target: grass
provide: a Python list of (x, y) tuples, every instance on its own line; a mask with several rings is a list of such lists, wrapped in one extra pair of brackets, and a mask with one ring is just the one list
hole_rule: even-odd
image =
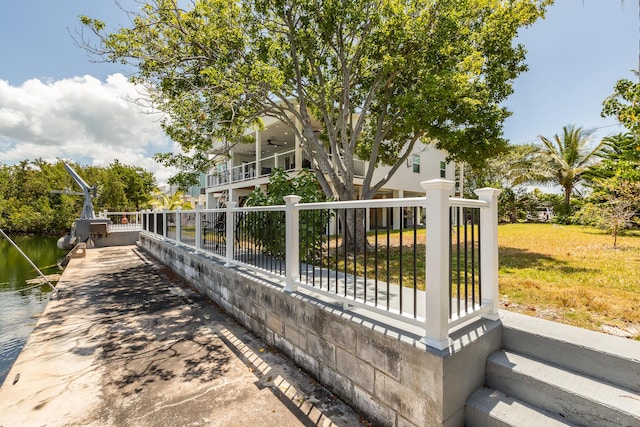
[(626, 336), (640, 340), (640, 237), (638, 233), (619, 237), (618, 248), (614, 250), (612, 237), (596, 229), (577, 226), (560, 226), (548, 224), (511, 224), (499, 226), (500, 267), (499, 282), (502, 308), (590, 329)]

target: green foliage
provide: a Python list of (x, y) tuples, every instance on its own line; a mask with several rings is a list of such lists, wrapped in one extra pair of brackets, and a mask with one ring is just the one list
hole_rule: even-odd
[[(14, 165), (0, 165), (0, 227), (10, 232), (46, 234), (58, 234), (67, 232), (81, 211), (84, 197), (80, 196), (52, 193), (51, 191), (69, 189), (73, 191), (79, 190), (75, 182), (65, 170), (63, 161), (59, 160), (52, 164), (38, 159), (33, 161), (23, 161)], [(70, 165), (89, 185), (98, 185), (99, 198), (93, 200), (95, 210), (129, 211), (145, 207), (150, 197), (150, 191), (155, 185), (155, 180), (152, 174), (139, 167), (127, 166), (116, 161), (107, 167), (85, 167), (75, 164)]]
[[(296, 195), (301, 197), (300, 203), (310, 203), (324, 201), (325, 197), (320, 189), (313, 173), (307, 170), (301, 171), (296, 177), (290, 178), (283, 169), (277, 168), (270, 174), (270, 183), (266, 192), (258, 188), (249, 195), (246, 201), (246, 206), (265, 206), (282, 205), (284, 202), (283, 197), (290, 195)], [(243, 225), (248, 233), (266, 253), (279, 258), (285, 258), (285, 212), (249, 212), (243, 219)], [(310, 262), (320, 255), (325, 230), (330, 217), (328, 211), (300, 211), (300, 258)], [(274, 235), (282, 238), (272, 239)]]
[(602, 117), (615, 116), (617, 120), (637, 138), (640, 137), (640, 83), (634, 83), (626, 79), (621, 79), (615, 85), (613, 95), (609, 97), (603, 102)]
[(158, 189), (155, 189), (153, 193), (153, 199), (149, 204), (155, 208), (166, 209), (172, 211), (179, 207), (185, 210), (192, 210), (193, 208), (189, 200), (185, 200), (185, 196), (183, 192), (177, 191), (170, 195), (165, 194)]
[[(541, 17), (552, 0), (457, 0), (441, 2), (430, 0), (379, 0), (275, 1), (267, 0), (196, 0), (183, 9), (175, 0), (149, 0), (132, 17), (132, 26), (108, 34), (103, 22), (82, 16), (81, 22), (99, 38), (99, 47), (86, 47), (106, 59), (134, 64), (139, 69), (133, 80), (147, 85), (154, 105), (167, 114), (163, 126), (167, 134), (181, 145), (183, 154), (159, 153), (157, 159), (184, 171), (175, 181), (189, 183), (194, 171), (206, 171), (210, 166), (206, 154), (218, 140), (229, 148), (243, 141), (246, 128), (260, 127), (260, 117), (269, 116), (281, 120), (295, 132), (315, 168), (316, 177), (324, 193), (338, 199), (355, 199), (356, 193), (353, 181), (355, 157), (370, 161), (362, 187), (362, 199), (371, 198), (404, 163), (416, 141), (434, 141), (438, 147), (447, 150), (451, 158), (478, 165), (507, 147), (500, 126), (509, 113), (501, 104), (512, 91), (512, 81), (525, 69), (523, 45), (512, 43), (519, 29)], [(391, 173), (374, 183), (372, 170), (381, 164), (391, 165)]]
[(271, 173), (268, 187), (266, 193), (259, 188), (255, 189), (248, 197), (246, 203), (247, 206), (283, 205), (283, 197), (290, 195), (297, 195), (302, 197), (301, 203), (311, 203), (325, 200), (325, 196), (320, 190), (315, 176), (307, 170), (301, 171), (297, 176), (290, 178), (283, 168), (276, 168)]
[(603, 139), (605, 145), (606, 157), (608, 159), (616, 161), (623, 160), (640, 162), (640, 144), (637, 139), (632, 133), (628, 132), (629, 133), (622, 133), (610, 136)]
[(617, 161), (612, 175), (593, 179), (592, 185), (593, 190), (586, 203), (576, 215), (576, 220), (580, 223), (599, 227), (610, 232), (614, 239), (614, 248), (617, 243), (617, 237), (620, 232), (627, 228), (640, 225), (640, 169), (637, 162), (627, 161)]

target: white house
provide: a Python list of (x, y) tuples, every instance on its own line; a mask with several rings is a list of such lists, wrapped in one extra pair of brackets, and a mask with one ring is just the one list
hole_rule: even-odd
[[(215, 143), (209, 154), (215, 156), (220, 155), (217, 163), (206, 177), (206, 207), (211, 208), (221, 207), (228, 200), (234, 201), (241, 205), (250, 192), (258, 187), (265, 189), (269, 183), (269, 174), (276, 168), (281, 168), (293, 175), (312, 164), (304, 152), (300, 141), (289, 127), (279, 120), (266, 117), (264, 121), (264, 130), (249, 130), (246, 135), (254, 135), (254, 143), (240, 144), (231, 149), (228, 156), (224, 155), (222, 143)], [(392, 198), (424, 196), (420, 182), (431, 179), (442, 178), (456, 182), (456, 196), (462, 193), (462, 169), (455, 163), (446, 163), (447, 154), (430, 144), (417, 143), (404, 165), (394, 175), (376, 194), (374, 198)], [(356, 188), (362, 183), (368, 162), (357, 160), (355, 170), (355, 182)], [(401, 220), (399, 208), (391, 220), (391, 226), (397, 229), (402, 221), (406, 227), (414, 221), (405, 214)], [(388, 172), (390, 168), (385, 166), (375, 169), (373, 182), (376, 182)], [(386, 214), (382, 212), (376, 218), (386, 226)]]

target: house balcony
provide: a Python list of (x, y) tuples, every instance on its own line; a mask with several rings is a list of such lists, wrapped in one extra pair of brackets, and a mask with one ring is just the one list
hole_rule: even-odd
[[(302, 169), (310, 167), (311, 161), (303, 155), (301, 164), (302, 168), (296, 168), (295, 149), (282, 151), (253, 161), (243, 161), (239, 164), (235, 164), (228, 169), (214, 172), (207, 175), (206, 184), (207, 188), (225, 187), (239, 183), (244, 183), (248, 186), (257, 184), (264, 183), (264, 179), (268, 178), (273, 170), (279, 168), (291, 173), (300, 171)], [(363, 178), (365, 171), (365, 161), (356, 160), (354, 174), (355, 178)]]

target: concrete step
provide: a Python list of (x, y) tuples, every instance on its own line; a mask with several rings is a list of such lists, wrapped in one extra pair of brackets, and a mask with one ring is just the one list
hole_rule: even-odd
[(577, 426), (558, 416), (550, 413), (523, 402), (494, 389), (482, 388), (473, 393), (469, 398), (465, 407), (465, 427), (538, 427), (543, 426), (548, 427)]
[(497, 389), (514, 398), (557, 415), (575, 424), (587, 426), (640, 426), (640, 394), (621, 387), (522, 355), (507, 351), (499, 351), (492, 354), (487, 360), (487, 386)]
[(564, 368), (609, 382), (640, 393), (640, 342), (532, 317), (506, 311), (500, 311), (503, 328), (503, 347), (508, 350), (542, 360)]

